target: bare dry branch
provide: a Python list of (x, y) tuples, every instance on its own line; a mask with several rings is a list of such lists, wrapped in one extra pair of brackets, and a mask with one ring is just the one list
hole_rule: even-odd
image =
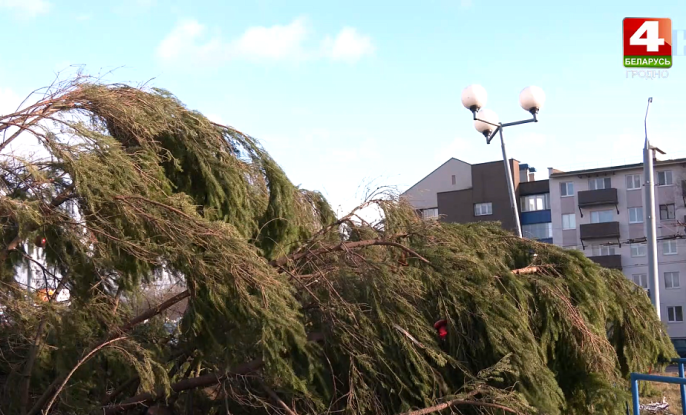
[[(290, 261), (296, 262), (306, 257), (315, 256), (337, 251), (343, 251), (362, 248), (369, 246), (391, 246), (402, 249), (421, 261), (430, 265), (429, 261), (411, 249), (401, 244), (390, 240), (374, 239), (372, 240), (367, 240), (351, 242), (344, 242), (334, 246), (321, 248), (288, 256), (285, 256), (270, 262), (271, 265), (280, 267), (285, 265)], [(406, 235), (396, 235), (388, 239), (396, 239), (408, 236)]]
[(118, 337), (107, 341), (99, 345), (92, 350), (85, 356), (77, 362), (77, 363), (60, 384), (43, 412), (46, 414), (48, 414), (55, 400), (76, 370), (84, 363), (92, 357), (96, 353), (100, 350), (115, 342), (120, 341), (126, 339), (126, 337)]

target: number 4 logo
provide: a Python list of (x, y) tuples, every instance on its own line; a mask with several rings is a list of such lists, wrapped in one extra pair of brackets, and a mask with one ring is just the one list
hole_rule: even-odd
[(634, 46), (646, 46), (646, 52), (659, 52), (659, 46), (665, 45), (665, 39), (659, 37), (659, 21), (645, 21), (639, 28), (630, 38), (630, 45)]
[(623, 22), (624, 67), (670, 68), (672, 64), (672, 40), (671, 19), (667, 18), (625, 18)]

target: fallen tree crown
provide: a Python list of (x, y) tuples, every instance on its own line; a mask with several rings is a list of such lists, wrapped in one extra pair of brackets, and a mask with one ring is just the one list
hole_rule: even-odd
[[(453, 407), (465, 413), (623, 414), (629, 372), (646, 371), (660, 359), (675, 353), (644, 292), (617, 271), (603, 269), (577, 252), (511, 236), (496, 224), (457, 225), (422, 219), (397, 195), (381, 191), (371, 194), (361, 208), (378, 207), (383, 219), (369, 224), (356, 211), (338, 219), (321, 194), (295, 187), (255, 139), (233, 128), (214, 124), (163, 90), (100, 84), (86, 77), (51, 86), (37, 101), (0, 118), (2, 239), (0, 358), (1, 408), (3, 414), (80, 413), (139, 413), (149, 409), (203, 413), (274, 413), (425, 414)], [(32, 155), (11, 153), (12, 144), (28, 137), (38, 141), (43, 153)], [(34, 280), (46, 293), (39, 299), (21, 285), (28, 265), (38, 270)], [(149, 298), (151, 284), (163, 280), (170, 286), (167, 298)], [(69, 301), (57, 301), (67, 292)]]

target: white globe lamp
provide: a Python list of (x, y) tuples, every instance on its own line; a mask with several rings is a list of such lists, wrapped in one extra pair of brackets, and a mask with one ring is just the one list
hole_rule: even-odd
[(496, 113), (489, 109), (481, 109), (477, 114), (477, 119), (474, 120), (474, 126), (476, 130), (484, 135), (484, 136), (489, 137), (496, 128), (499, 123), (499, 119)]
[(535, 115), (543, 106), (545, 102), (545, 94), (541, 88), (536, 86), (529, 86), (521, 91), (519, 99), (521, 107), (525, 110)]
[(464, 107), (475, 113), (485, 106), (487, 102), (487, 93), (485, 89), (481, 85), (475, 84), (469, 86), (465, 88), (462, 92), (461, 100)]

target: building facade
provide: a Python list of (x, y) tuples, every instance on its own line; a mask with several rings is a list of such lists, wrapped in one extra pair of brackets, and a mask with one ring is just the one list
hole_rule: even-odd
[[(621, 270), (628, 278), (647, 290), (649, 286), (645, 218), (645, 190), (642, 164), (566, 172), (549, 169), (550, 203), (552, 215), (553, 243), (568, 249), (580, 249), (591, 259), (606, 267)], [(657, 255), (662, 318), (667, 324), (670, 337), (686, 338), (686, 324), (683, 319), (686, 306), (686, 240), (684, 236), (684, 226), (686, 211), (686, 159), (658, 161), (654, 162), (655, 192), (656, 231), (658, 242)]]
[[(471, 164), (452, 158), (403, 193), (403, 197), (407, 200), (426, 218), (438, 217), (447, 222), (466, 223), (482, 221), (499, 221), (505, 229), (514, 231), (516, 227), (515, 217), (511, 205), (505, 172), (505, 166), (502, 161), (498, 161), (476, 164)], [(535, 169), (511, 159), (510, 164), (523, 234), (527, 237), (552, 243), (552, 228), (548, 180), (534, 181)]]
[[(534, 180), (535, 169), (510, 159), (523, 236), (558, 245), (564, 248), (581, 250), (587, 257), (605, 267), (621, 270), (629, 279), (645, 289), (649, 289), (647, 256), (645, 192), (642, 164), (636, 164), (566, 172), (549, 168), (549, 180)], [(452, 158), (402, 194), (425, 217), (460, 223), (483, 221), (500, 221), (504, 228), (514, 231), (516, 227), (510, 202), (503, 161), (471, 164)], [(657, 255), (662, 319), (667, 324), (670, 337), (686, 339), (686, 234), (686, 159), (655, 161), (655, 206), (658, 244)]]
[(518, 193), (519, 204), (518, 208), (523, 237), (534, 239), (548, 243), (553, 243), (553, 231), (550, 199), (549, 180), (543, 180), (535, 181), (533, 175), (529, 175), (529, 180), (520, 182)]

